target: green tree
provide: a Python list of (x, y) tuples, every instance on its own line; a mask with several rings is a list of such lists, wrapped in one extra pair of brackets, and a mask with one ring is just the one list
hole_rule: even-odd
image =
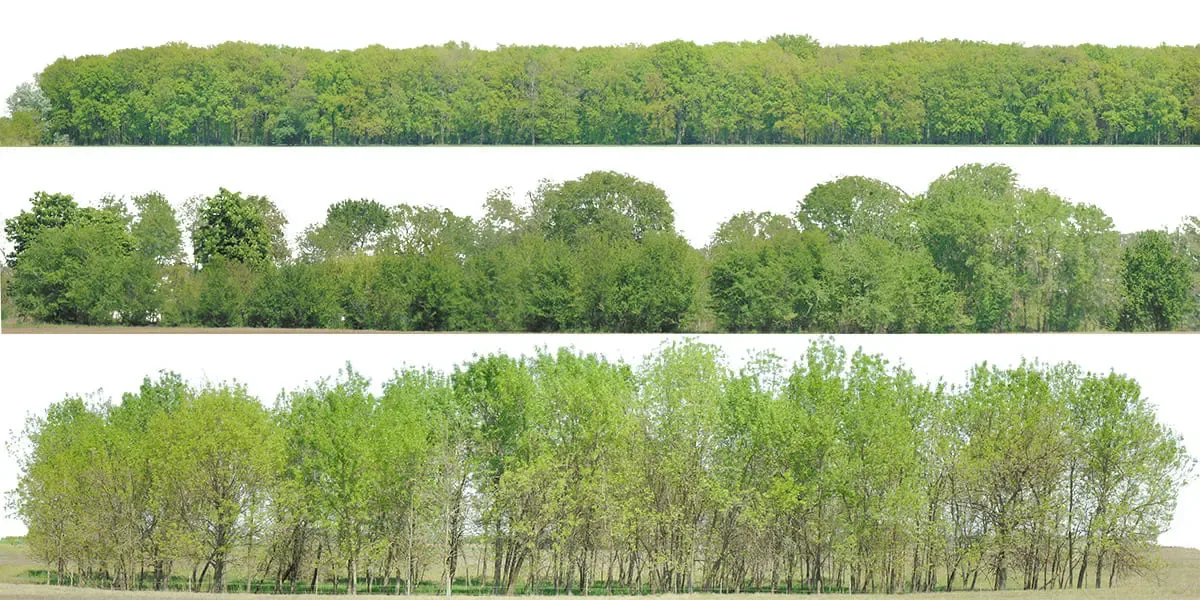
[(59, 228), (75, 221), (81, 209), (70, 195), (36, 192), (31, 200), (32, 211), (23, 211), (16, 216), (5, 221), (5, 231), (6, 239), (13, 244), (13, 252), (7, 256), (9, 267), (15, 266), (22, 252), (43, 232), (50, 229)]
[(132, 251), (133, 241), (127, 232), (110, 223), (75, 223), (42, 232), (26, 250), (14, 270), (8, 289), (19, 312), (39, 320), (58, 323), (105, 324), (114, 323), (145, 324), (155, 316), (162, 305), (153, 264)]
[(1109, 374), (1105, 376), (1089, 376), (1082, 381), (1072, 412), (1081, 438), (1079, 442), (1080, 464), (1077, 477), (1081, 505), (1090, 508), (1080, 521), (1083, 533), (1081, 558), (1075, 584), (1082, 588), (1091, 567), (1096, 588), (1101, 587), (1105, 566), (1109, 567), (1108, 584), (1111, 588), (1118, 571), (1142, 568), (1145, 554), (1138, 549), (1148, 547), (1164, 529), (1179, 489), (1189, 478), (1194, 463), (1187, 455), (1178, 437), (1158, 424), (1137, 383), (1123, 376)]
[(362, 199), (360, 200), (345, 200), (331, 205), (327, 211), (325, 222), (319, 226), (314, 226), (306, 230), (300, 243), (300, 253), (312, 260), (320, 260), (348, 253), (373, 251), (376, 245), (392, 224), (392, 213), (387, 207), (373, 200)]
[(911, 238), (911, 216), (907, 206), (909, 199), (903, 191), (880, 181), (861, 177), (843, 177), (831, 182), (818, 185), (811, 190), (800, 203), (796, 216), (798, 222), (805, 226), (814, 226), (826, 232), (834, 240), (870, 235), (894, 243), (907, 243)]
[(720, 494), (712, 469), (715, 449), (711, 444), (696, 444), (697, 440), (711, 439), (717, 432), (717, 414), (727, 372), (716, 348), (692, 342), (666, 344), (645, 360), (640, 373), (643, 387), (637, 414), (649, 431), (643, 442), (655, 453), (647, 466), (645, 493), (652, 513), (648, 528), (655, 551), (652, 556), (653, 586), (657, 591), (675, 593), (695, 591), (694, 566), (700, 557), (710, 524), (702, 517), (713, 509)]
[(1123, 330), (1148, 330), (1163, 331), (1175, 329), (1186, 315), (1196, 309), (1191, 292), (1191, 274), (1186, 260), (1174, 250), (1166, 233), (1159, 231), (1146, 231), (1136, 234), (1125, 250), (1122, 264), (1121, 277), (1125, 300), (1121, 313), (1120, 325)]
[(616, 172), (592, 172), (578, 179), (558, 184), (544, 184), (533, 196), (530, 218), (546, 237), (574, 243), (585, 230), (592, 230), (611, 238), (640, 240), (651, 231), (671, 231), (674, 225), (673, 211), (663, 191), (652, 184)]
[(318, 383), (317, 388), (290, 394), (277, 410), (283, 412), (290, 445), (297, 454), (291, 461), (298, 476), (318, 480), (322, 484), (311, 489), (312, 501), (317, 509), (318, 527), (327, 529), (334, 540), (334, 550), (345, 566), (348, 584), (347, 594), (355, 594), (357, 590), (359, 560), (368, 542), (367, 535), (371, 509), (377, 501), (372, 496), (378, 492), (382, 471), (371, 460), (378, 433), (374, 426), (375, 400), (368, 392), (369, 381), (351, 370), (345, 373), (343, 381)]
[(976, 331), (1001, 331), (1011, 327), (1013, 292), (1017, 258), (1015, 216), (1017, 206), (1015, 176), (1009, 168), (998, 165), (965, 165), (933, 182), (925, 195), (918, 200), (917, 222), (922, 240), (939, 269), (951, 277), (955, 288), (964, 297), (964, 308)]
[(185, 499), (182, 518), (191, 535), (189, 543), (205, 568), (195, 586), (200, 587), (209, 568), (213, 571), (211, 589), (215, 592), (226, 592), (228, 570), (235, 550), (258, 536), (269, 493), (283, 466), (282, 437), (265, 408), (242, 387), (222, 385), (201, 389), (169, 415), (161, 414), (150, 426), (162, 432), (162, 446), (154, 449), (164, 459), (161, 466), (169, 474), (174, 497)]
[(337, 305), (334, 283), (325, 266), (296, 263), (278, 267), (272, 266), (265, 267), (254, 283), (245, 304), (246, 324), (253, 327), (320, 328), (340, 328), (340, 311)]
[(646, 236), (639, 245), (633, 246), (617, 264), (611, 293), (601, 297), (599, 304), (601, 321), (592, 326), (596, 329), (623, 332), (668, 332), (677, 331), (687, 326), (695, 314), (702, 274), (701, 257), (682, 237), (673, 232), (655, 233)]
[(256, 277), (250, 269), (241, 263), (217, 255), (199, 273), (195, 312), (198, 323), (208, 327), (239, 327), (245, 325), (245, 311), (246, 303), (252, 292)]
[[(191, 229), (194, 258), (198, 264), (206, 264), (217, 256), (251, 265), (279, 259), (279, 244), (283, 237), (282, 226), (285, 221), (266, 197), (248, 196), (222, 188), (216, 195), (204, 198), (199, 203)], [(286, 242), (283, 247), (286, 254)]]
[(181, 259), (181, 233), (175, 211), (162, 194), (155, 192), (133, 197), (132, 201), (136, 210), (136, 216), (130, 226), (130, 231), (135, 241), (135, 245), (141, 255), (158, 264), (170, 264)]
[(794, 332), (809, 326), (814, 316), (816, 299), (816, 279), (821, 271), (822, 257), (828, 244), (826, 235), (815, 232), (801, 232), (792, 220), (784, 216), (767, 213), (741, 213), (720, 226), (709, 248), (711, 260), (710, 293), (720, 328), (731, 331)]
[(844, 332), (943, 332), (956, 330), (968, 320), (962, 315), (962, 298), (953, 290), (950, 278), (937, 269), (928, 253), (923, 249), (905, 250), (892, 243), (868, 234), (852, 240), (845, 240), (831, 247), (817, 292), (819, 298), (813, 320), (817, 330)]

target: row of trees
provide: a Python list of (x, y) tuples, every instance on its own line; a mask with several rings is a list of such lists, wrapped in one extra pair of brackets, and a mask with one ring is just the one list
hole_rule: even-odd
[(982, 144), (1184, 144), (1200, 142), (1200, 47), (1029, 47), (948, 40), (872, 46), (822, 46), (808, 36), (778, 35), (765, 41), (700, 45), (680, 40), (645, 46), (573, 48), (505, 45), (489, 52), (458, 43), (397, 50), (376, 45), (351, 52), (237, 43), (201, 48), (179, 43), (55, 61), (37, 76), (37, 83), (48, 102), (43, 134), (46, 140), (62, 135), (77, 144), (679, 144), (683, 143)]
[(814, 187), (791, 215), (742, 213), (722, 224), (705, 248), (695, 249), (675, 231), (672, 207), (661, 189), (626, 175), (600, 171), (564, 183), (544, 183), (522, 203), (501, 190), (488, 197), (483, 218), (468, 218), (435, 208), (405, 205), (388, 207), (371, 200), (346, 200), (330, 206), (324, 221), (306, 228), (292, 248), (284, 233), (285, 217), (268, 198), (226, 191), (187, 202), (181, 220), (163, 196), (151, 193), (126, 202), (107, 197), (96, 207), (80, 207), (68, 196), (38, 193), (31, 208), (6, 222), (12, 272), (6, 291), (21, 316), (49, 322), (411, 330), (670, 332), (674, 331), (877, 332), (1149, 330), (1195, 329), (1200, 323), (1200, 220), (1190, 218), (1175, 230), (1119, 235), (1106, 215), (1094, 206), (1070, 203), (1048, 192), (1022, 188), (1006, 166), (966, 165), (934, 181), (924, 194), (913, 197), (883, 182), (851, 176)]
[(565, 350), (528, 357), (493, 355), (473, 359), (448, 373), (402, 368), (378, 392), (349, 366), (339, 377), (281, 394), (270, 409), (235, 383), (191, 386), (172, 373), (149, 379), (118, 403), (71, 396), (30, 419), (17, 442), (22, 476), (14, 498), (33, 555), (47, 564), (48, 583), (224, 591), (234, 587), (263, 591), (357, 590), (520, 593), (534, 590), (573, 593), (739, 591), (897, 592), (987, 588), (1049, 589), (1109, 585), (1151, 566), (1156, 536), (1170, 524), (1178, 491), (1194, 466), (1176, 434), (1159, 423), (1135, 381), (1123, 376), (1086, 374), (1071, 365), (1026, 364), (1007, 370), (979, 364), (960, 388), (926, 384), (880, 358), (817, 342), (793, 365), (776, 355), (758, 354), (734, 372), (716, 347), (685, 341), (665, 344), (635, 367)]

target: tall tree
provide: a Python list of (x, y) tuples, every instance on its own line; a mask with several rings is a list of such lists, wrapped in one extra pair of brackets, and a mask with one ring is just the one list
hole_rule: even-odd
[(1125, 299), (1120, 321), (1123, 330), (1153, 330), (1162, 331), (1174, 329), (1187, 314), (1195, 310), (1195, 300), (1191, 293), (1191, 275), (1188, 263), (1172, 246), (1166, 233), (1159, 231), (1146, 231), (1136, 234), (1125, 250), (1122, 264), (1121, 277)]
[(130, 231), (135, 240), (135, 246), (140, 254), (158, 264), (170, 264), (181, 259), (181, 233), (175, 210), (161, 193), (154, 192), (133, 197), (132, 202), (136, 210), (136, 216), (130, 226)]

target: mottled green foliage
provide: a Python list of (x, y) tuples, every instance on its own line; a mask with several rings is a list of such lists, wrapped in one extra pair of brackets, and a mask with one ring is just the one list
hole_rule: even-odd
[(178, 220), (174, 209), (163, 195), (156, 192), (132, 197), (132, 202), (136, 211), (136, 215), (130, 226), (130, 231), (134, 238), (137, 249), (141, 255), (158, 264), (170, 264), (181, 259), (181, 245), (182, 237)]
[[(465, 570), (482, 593), (525, 594), (530, 583), (568, 593), (633, 590), (663, 593), (739, 591), (893, 593), (981, 587), (1034, 589), (1116, 585), (1125, 574), (1149, 567), (1155, 540), (1173, 521), (1176, 497), (1195, 466), (1178, 434), (1161, 424), (1135, 381), (1121, 375), (1084, 373), (1073, 365), (975, 366), (962, 386), (931, 385), (883, 358), (816, 341), (792, 360), (766, 353), (752, 354), (736, 372), (717, 347), (684, 340), (665, 343), (634, 367), (566, 349), (472, 357), (449, 373), (403, 367), (379, 389), (353, 369), (280, 395), (270, 411), (238, 385), (209, 384), (198, 390), (169, 372), (147, 380), (119, 404), (69, 397), (30, 419), (14, 443), (21, 470), (13, 507), (29, 528), (29, 550), (64, 582), (127, 589), (164, 586), (173, 568), (206, 573), (188, 583), (189, 589), (221, 591), (242, 568), (277, 591), (307, 591), (314, 573), (347, 591), (410, 592), (421, 582), (444, 594)], [(764, 580), (754, 584), (747, 570), (763, 570)], [(488, 583), (478, 580), (480, 551)], [(102, 559), (107, 570), (87, 570)]]
[(719, 327), (731, 331), (800, 331), (813, 325), (817, 296), (816, 282), (828, 244), (827, 236), (814, 232), (802, 232), (790, 218), (768, 213), (741, 213), (720, 226), (710, 247), (711, 269), (709, 284)]
[(63, 194), (51, 194), (37, 191), (31, 199), (31, 210), (23, 210), (16, 216), (5, 220), (5, 236), (13, 245), (13, 250), (8, 256), (8, 266), (14, 266), (22, 253), (40, 233), (50, 229), (59, 228), (75, 221), (81, 211), (72, 196)]
[(360, 200), (346, 200), (331, 205), (327, 211), (325, 222), (311, 227), (305, 231), (300, 243), (300, 255), (310, 261), (321, 260), (352, 253), (373, 251), (378, 243), (389, 229), (393, 222), (392, 213), (386, 206), (373, 200), (362, 199)]
[(1196, 47), (1025, 46), (953, 40), (901, 42), (880, 46), (824, 46), (805, 35), (776, 35), (764, 41), (700, 45), (679, 39), (646, 46), (592, 47), (504, 46), (489, 51), (458, 43), (396, 50), (374, 45), (348, 52), (232, 42), (201, 48), (178, 43), (54, 61), (39, 75), (37, 85), (20, 89), (21, 98), (44, 94), (50, 110), (21, 110), (38, 130), (34, 141), (63, 136), (78, 144), (274, 144), (297, 145), (395, 144), (735, 144), (758, 143), (853, 144), (1196, 144), (1200, 121), (1194, 98), (1200, 86)]
[[(123, 310), (115, 293), (101, 292), (122, 322), (156, 321), (168, 325), (239, 326), (400, 330), (675, 332), (679, 331), (899, 333), (908, 332), (1091, 331), (1116, 329), (1195, 328), (1200, 317), (1200, 239), (1191, 220), (1150, 246), (1140, 235), (1123, 240), (1106, 214), (1095, 206), (1072, 203), (1044, 189), (1021, 188), (1008, 166), (970, 164), (935, 180), (925, 193), (913, 197), (880, 181), (851, 176), (819, 185), (803, 198), (794, 215), (739, 213), (720, 225), (706, 248), (694, 248), (674, 228), (673, 211), (662, 189), (627, 175), (601, 171), (562, 183), (545, 182), (521, 204), (503, 189), (488, 196), (481, 219), (434, 207), (403, 204), (389, 208), (370, 200), (341, 201), (330, 208), (324, 221), (301, 234), (299, 257), (289, 258), (281, 214), (268, 199), (225, 191), (187, 206), (197, 265), (183, 263), (172, 208), (156, 193), (134, 198), (132, 213), (117, 199), (105, 198), (99, 207), (79, 207), (68, 197), (40, 193), (33, 198), (33, 209), (8, 220), (6, 231), (17, 248), (36, 247), (39, 236), (74, 222), (102, 225), (122, 234), (121, 256), (133, 252), (126, 291), (132, 311)], [(59, 293), (25, 279), (20, 293), (30, 308)], [(38, 254), (43, 263), (62, 248)]]
[(1192, 294), (1192, 278), (1187, 260), (1173, 248), (1167, 233), (1159, 231), (1145, 231), (1135, 235), (1133, 240), (1125, 249), (1121, 272), (1121, 278), (1125, 299), (1120, 322), (1122, 329), (1162, 331), (1175, 329), (1185, 317), (1196, 310), (1196, 301)]
[(18, 312), (37, 320), (58, 323), (104, 324), (121, 323), (139, 325), (154, 319), (162, 300), (158, 292), (154, 264), (132, 250), (133, 242), (128, 232), (110, 222), (79, 222), (43, 231), (24, 253), (15, 268), (6, 293), (11, 294)]
[(258, 265), (274, 260), (287, 259), (286, 241), (283, 237), (283, 226), (286, 222), (276, 208), (266, 198), (258, 196), (247, 196), (221, 188), (217, 194), (203, 199), (197, 209), (195, 219), (191, 227), (193, 254), (196, 263), (204, 265), (217, 256), (249, 265)]

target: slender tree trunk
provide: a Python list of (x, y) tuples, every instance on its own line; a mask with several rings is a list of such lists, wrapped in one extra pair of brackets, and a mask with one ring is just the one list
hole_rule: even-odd
[(1076, 589), (1082, 589), (1083, 584), (1085, 579), (1085, 575), (1087, 571), (1089, 558), (1090, 544), (1084, 547), (1083, 555), (1077, 578), (1076, 585)]
[(406, 595), (412, 595), (413, 591), (412, 583), (416, 568), (415, 559), (413, 554), (414, 548), (415, 526), (414, 520), (415, 514), (415, 510), (413, 498), (410, 491), (408, 530), (408, 545), (407, 552), (408, 572), (405, 579), (405, 583)]
[(501, 573), (503, 558), (503, 549), (499, 522), (495, 523), (494, 542), (494, 567), (493, 594), (499, 594), (502, 583)]
[(210, 562), (206, 562), (204, 567), (196, 584), (196, 589), (198, 590), (202, 588), (203, 582), (205, 578), (210, 565), (211, 565), (211, 560)]
[(317, 587), (319, 570), (320, 566), (320, 561), (323, 549), (323, 541), (319, 541), (318, 550), (311, 580), (310, 589), (310, 593), (316, 593)]

